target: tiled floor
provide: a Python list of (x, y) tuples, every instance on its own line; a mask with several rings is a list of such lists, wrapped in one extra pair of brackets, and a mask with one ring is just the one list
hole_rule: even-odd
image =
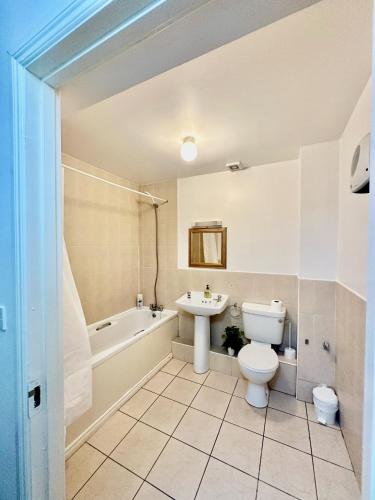
[(311, 500), (359, 500), (359, 492), (345, 444), (339, 426), (325, 427), (316, 423), (313, 407), (283, 393), (272, 391), (268, 409), (256, 409), (248, 405), (244, 398), (246, 383), (241, 379), (216, 372), (200, 375), (193, 373), (192, 365), (173, 359), (142, 388), (91, 437), (66, 463), (67, 499), (115, 499), (160, 500), (168, 498), (210, 500), (286, 500), (292, 498)]

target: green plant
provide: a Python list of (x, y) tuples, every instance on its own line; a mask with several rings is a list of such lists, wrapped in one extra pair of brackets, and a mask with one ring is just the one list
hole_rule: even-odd
[(244, 332), (240, 330), (238, 326), (229, 326), (225, 328), (225, 334), (221, 335), (224, 340), (222, 346), (227, 349), (232, 348), (237, 356), (239, 350), (243, 347), (244, 343)]

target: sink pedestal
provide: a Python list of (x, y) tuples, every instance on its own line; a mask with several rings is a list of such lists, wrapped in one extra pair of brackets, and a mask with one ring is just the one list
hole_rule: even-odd
[(210, 316), (221, 314), (226, 309), (229, 299), (228, 295), (213, 293), (211, 297), (205, 297), (203, 292), (190, 291), (176, 300), (176, 304), (185, 311), (195, 316), (194, 341), (194, 371), (198, 374), (204, 373), (208, 371), (209, 367), (210, 333)]
[(203, 316), (195, 315), (194, 320), (194, 369), (195, 373), (201, 374), (207, 372), (209, 368), (210, 335), (210, 320), (209, 316)]

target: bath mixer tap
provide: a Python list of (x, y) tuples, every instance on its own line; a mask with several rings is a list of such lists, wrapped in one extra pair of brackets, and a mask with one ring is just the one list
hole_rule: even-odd
[(164, 310), (164, 306), (163, 305), (155, 304), (151, 304), (150, 303), (149, 308), (152, 313), (152, 316), (155, 317), (156, 317), (156, 312), (162, 312)]

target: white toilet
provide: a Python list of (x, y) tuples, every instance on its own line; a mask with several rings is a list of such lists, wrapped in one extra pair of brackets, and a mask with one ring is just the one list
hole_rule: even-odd
[(283, 333), (286, 311), (285, 307), (280, 307), (280, 310), (275, 310), (274, 306), (254, 303), (242, 303), (242, 312), (245, 337), (251, 340), (251, 344), (246, 345), (239, 351), (238, 360), (241, 372), (248, 381), (246, 400), (251, 405), (260, 408), (267, 406), (268, 403), (269, 391), (267, 383), (272, 379), (276, 372), (279, 365), (279, 361), (276, 352), (272, 349), (271, 344), (278, 345), (282, 342)]

